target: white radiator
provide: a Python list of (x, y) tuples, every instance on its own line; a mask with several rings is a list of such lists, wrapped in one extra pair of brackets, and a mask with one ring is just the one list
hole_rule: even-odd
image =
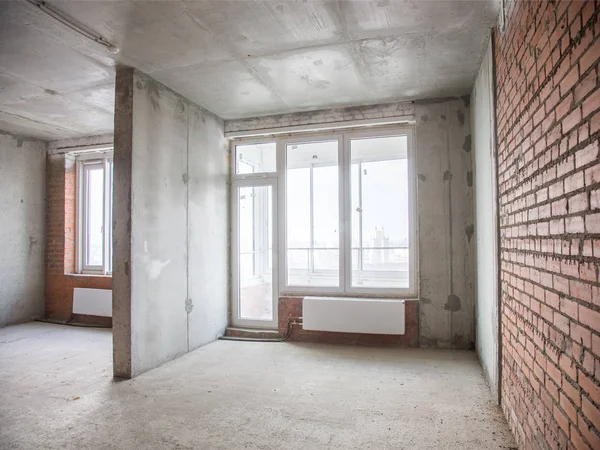
[(309, 330), (377, 334), (400, 335), (405, 333), (405, 300), (351, 298), (320, 297), (303, 297), (303, 328)]
[(73, 303), (73, 314), (80, 314), (98, 316), (112, 317), (112, 291), (110, 290), (83, 288), (74, 288)]

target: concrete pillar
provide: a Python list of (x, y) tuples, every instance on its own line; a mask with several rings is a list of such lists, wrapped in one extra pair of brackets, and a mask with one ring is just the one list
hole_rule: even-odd
[(133, 376), (131, 364), (131, 241), (132, 227), (131, 214), (132, 192), (131, 188), (132, 178), (133, 92), (133, 68), (118, 68), (116, 74), (114, 130), (113, 221), (113, 371), (115, 376), (127, 378)]

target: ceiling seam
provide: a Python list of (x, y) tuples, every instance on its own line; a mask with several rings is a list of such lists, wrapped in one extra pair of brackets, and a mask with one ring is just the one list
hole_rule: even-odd
[(2, 110), (0, 113), (3, 114), (14, 117), (31, 122), (42, 125), (59, 129), (60, 130), (69, 132), (73, 132), (77, 133), (79, 131), (73, 129), (58, 125), (53, 124), (55, 123), (37, 121), (28, 117), (13, 113), (10, 113), (6, 111)]
[(252, 65), (248, 63), (245, 59), (239, 52), (217, 37), (214, 32), (197, 17), (186, 8), (185, 4), (181, 3), (184, 12), (194, 23), (204, 31), (208, 32), (211, 36), (220, 46), (228, 51), (233, 55), (235, 60), (244, 66), (249, 73), (264, 86), (282, 102), (288, 110), (292, 110), (290, 106), (280, 93), (274, 88), (273, 84), (264, 79)]
[(343, 35), (342, 39), (343, 43), (348, 45), (352, 59), (356, 68), (362, 84), (365, 89), (370, 93), (368, 94), (372, 96), (377, 93), (372, 89), (371, 84), (367, 82), (369, 71), (367, 63), (363, 57), (360, 48), (360, 41), (353, 41), (345, 19), (342, 13), (341, 6), (339, 0), (336, 0), (333, 7), (334, 12), (342, 30)]

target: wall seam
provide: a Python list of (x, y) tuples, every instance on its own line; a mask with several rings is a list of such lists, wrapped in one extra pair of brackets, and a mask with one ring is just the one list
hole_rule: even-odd
[[(449, 130), (447, 125), (445, 130), (446, 140), (447, 164), (447, 171), (444, 177), (448, 182), (448, 233), (449, 239), (448, 243), (449, 261), (450, 295), (454, 295), (454, 270), (453, 265), (454, 263), (453, 258), (454, 254), (453, 249), (453, 226), (452, 222), (453, 218), (452, 209), (452, 179)], [(453, 336), (453, 311), (449, 309), (449, 333), (448, 340), (451, 341)], [(450, 116), (450, 105), (447, 103), (446, 112), (448, 119)]]
[(187, 111), (187, 127), (186, 150), (186, 172), (185, 176), (186, 190), (186, 197), (185, 201), (186, 211), (186, 298), (185, 302), (186, 320), (187, 352), (190, 352), (190, 328), (189, 324), (192, 305), (190, 297), (190, 276), (189, 272), (190, 236), (189, 205), (189, 188), (190, 180), (189, 171), (190, 131), (190, 107), (188, 104)]

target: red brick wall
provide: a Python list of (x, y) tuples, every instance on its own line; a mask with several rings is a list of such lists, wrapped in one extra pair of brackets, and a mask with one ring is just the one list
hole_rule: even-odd
[(65, 320), (69, 319), (72, 313), (73, 291), (74, 287), (106, 289), (112, 289), (112, 277), (81, 275), (75, 274), (76, 242), (76, 170), (74, 160), (64, 155), (48, 155), (47, 166), (47, 229), (45, 307), (46, 317), (54, 319)]
[[(326, 332), (305, 330), (298, 326), (292, 328), (289, 340), (296, 341), (315, 342), (341, 344), (374, 345), (373, 346), (407, 346), (418, 347), (418, 301), (408, 301), (406, 304), (405, 314), (406, 318), (406, 331), (404, 335), (380, 335), (370, 334), (348, 333)], [(278, 311), (279, 322), (278, 327), (281, 335), (286, 335), (289, 320), (302, 317), (302, 298), (290, 297), (281, 297), (279, 300)]]
[(598, 156), (600, 129), (600, 93), (598, 78), (600, 51), (599, 3), (592, 1), (537, 1), (511, 1), (506, 30), (496, 32), (496, 69), (499, 184), (501, 232), (502, 321), (502, 408), (522, 448), (600, 448), (600, 288), (598, 277), (600, 250), (600, 167)]

